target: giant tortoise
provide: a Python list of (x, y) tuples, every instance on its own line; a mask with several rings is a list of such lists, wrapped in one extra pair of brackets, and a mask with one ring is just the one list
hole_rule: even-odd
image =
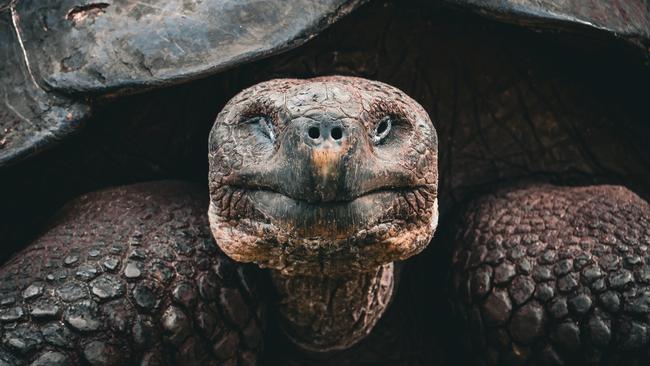
[(650, 11), (647, 1), (416, 0), (400, 1), (104, 1), (0, 1), (0, 144), (2, 265), (0, 272), (0, 365), (314, 364), (642, 364), (650, 361), (650, 238), (648, 114)]

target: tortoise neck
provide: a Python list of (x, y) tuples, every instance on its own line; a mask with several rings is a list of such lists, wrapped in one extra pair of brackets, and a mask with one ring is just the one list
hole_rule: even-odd
[(298, 346), (309, 352), (326, 352), (347, 349), (368, 335), (387, 308), (392, 298), (395, 281), (393, 263), (389, 263), (369, 272), (356, 273), (338, 277), (323, 276), (285, 275), (277, 271), (271, 271), (272, 281), (279, 295), (279, 302), (278, 306), (281, 326), (289, 338)]

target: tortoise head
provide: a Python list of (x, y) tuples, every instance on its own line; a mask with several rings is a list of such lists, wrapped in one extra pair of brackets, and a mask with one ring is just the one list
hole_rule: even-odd
[(222, 250), (236, 261), (251, 262), (289, 274), (313, 274), (328, 275), (369, 270), (383, 264), (408, 258), (426, 247), (437, 225), (437, 136), (428, 115), (419, 104), (399, 90), (386, 84), (359, 78), (334, 76), (304, 80), (292, 79), (277, 79), (255, 85), (236, 95), (219, 114), (209, 137), (210, 226), (214, 236)]

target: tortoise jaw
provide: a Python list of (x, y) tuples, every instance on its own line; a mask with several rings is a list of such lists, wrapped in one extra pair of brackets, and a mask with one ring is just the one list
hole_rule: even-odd
[[(437, 199), (433, 197), (421, 211), (413, 211), (411, 206), (405, 203), (406, 197), (426, 188), (410, 190), (373, 192), (345, 202), (313, 203), (296, 200), (279, 193), (260, 190), (237, 193), (237, 205), (246, 209), (225, 211), (219, 206), (220, 201), (212, 199), (210, 206), (209, 216), (212, 233), (221, 249), (233, 259), (242, 262), (253, 262), (264, 268), (273, 268), (285, 274), (330, 275), (364, 272), (394, 261), (407, 259), (423, 250), (430, 241), (437, 223)], [(237, 217), (227, 216), (234, 211)]]
[(350, 199), (334, 201), (319, 201), (311, 202), (293, 198), (281, 193), (264, 190), (254, 190), (249, 192), (248, 197), (255, 210), (265, 218), (267, 222), (272, 222), (293, 236), (300, 238), (318, 238), (322, 240), (341, 239), (353, 237), (361, 231), (370, 229), (382, 223), (402, 222), (405, 218), (390, 214), (398, 204), (399, 199), (403, 194), (417, 190), (415, 188), (398, 190), (388, 189), (382, 189), (362, 194)]

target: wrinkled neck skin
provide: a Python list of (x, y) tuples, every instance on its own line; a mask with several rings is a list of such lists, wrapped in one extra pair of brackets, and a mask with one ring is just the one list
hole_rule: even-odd
[(298, 346), (307, 352), (322, 353), (347, 349), (368, 335), (387, 309), (393, 296), (396, 273), (394, 263), (388, 263), (368, 272), (361, 272), (334, 277), (295, 275), (285, 275), (275, 270), (271, 270), (271, 278), (279, 296), (278, 307), (281, 325), (287, 336)]

